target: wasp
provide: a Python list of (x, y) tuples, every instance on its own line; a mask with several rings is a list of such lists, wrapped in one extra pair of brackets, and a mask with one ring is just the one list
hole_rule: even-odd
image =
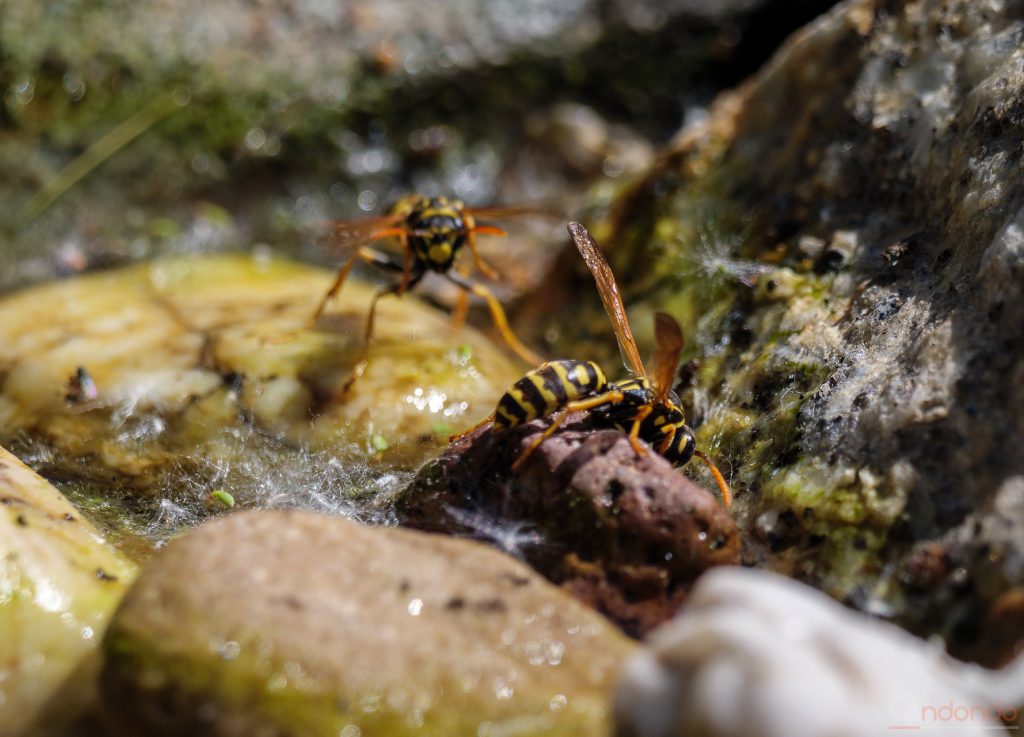
[[(354, 264), (360, 260), (387, 271), (401, 274), (399, 281), (378, 291), (372, 300), (364, 330), (362, 352), (345, 387), (346, 391), (366, 370), (377, 305), (380, 299), (388, 295), (400, 297), (418, 284), (428, 272), (436, 272), (460, 289), (459, 300), (452, 314), (458, 323), (464, 319), (470, 294), (480, 297), (486, 302), (496, 327), (510, 350), (530, 365), (543, 360), (518, 340), (510, 327), (504, 310), (493, 292), (483, 285), (466, 279), (455, 267), (456, 260), (467, 247), (478, 270), (488, 279), (497, 280), (498, 274), (482, 259), (477, 244), (477, 235), (506, 236), (507, 232), (496, 226), (478, 222), (477, 218), (500, 218), (523, 214), (543, 214), (539, 209), (527, 207), (471, 208), (454, 198), (411, 195), (398, 201), (386, 216), (332, 223), (338, 241), (354, 249), (340, 268), (332, 285), (320, 302), (309, 324), (315, 324), (330, 302), (340, 291)], [(401, 243), (401, 259), (369, 247), (370, 242), (394, 237)]]
[(721, 492), (724, 505), (731, 506), (731, 491), (721, 472), (706, 454), (696, 449), (693, 431), (685, 422), (685, 415), (678, 396), (671, 388), (683, 345), (682, 333), (677, 321), (666, 313), (656, 313), (654, 371), (648, 374), (640, 357), (611, 268), (586, 228), (576, 221), (567, 225), (571, 236), (594, 278), (604, 307), (611, 321), (623, 361), (631, 376), (621, 381), (609, 382), (600, 367), (592, 361), (560, 360), (544, 363), (521, 378), (501, 397), (494, 412), (474, 427), (452, 438), (456, 440), (488, 424), (494, 433), (543, 417), (552, 417), (550, 424), (520, 455), (511, 467), (517, 470), (545, 439), (554, 434), (570, 413), (590, 409), (600, 423), (625, 430), (634, 451), (641, 457), (648, 452), (642, 440), (679, 468), (696, 455), (708, 466)]

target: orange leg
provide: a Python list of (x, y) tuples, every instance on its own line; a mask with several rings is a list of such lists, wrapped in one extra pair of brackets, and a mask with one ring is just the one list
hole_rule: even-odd
[(612, 404), (622, 401), (624, 395), (618, 390), (607, 392), (591, 397), (575, 401), (568, 404), (554, 415), (551, 423), (538, 438), (531, 442), (529, 446), (523, 451), (510, 468), (516, 472), (522, 465), (542, 443), (556, 431), (570, 413), (594, 408), (606, 404)]
[(492, 412), (491, 414), (465, 431), (449, 436), (449, 442), (453, 443), (471, 434), (480, 428), (485, 426), (493, 422), (496, 413)]
[(308, 323), (308, 327), (312, 328), (316, 323), (326, 308), (328, 304), (340, 291), (344, 283), (356, 260), (362, 256), (361, 249), (357, 249), (342, 266), (339, 270), (335, 279), (327, 293), (324, 295)]
[(452, 310), (451, 316), (452, 320), (452, 326), (455, 330), (459, 330), (465, 323), (467, 317), (469, 305), (469, 299), (468, 294), (465, 290), (460, 290), (457, 299), (456, 303)]
[(544, 362), (543, 358), (534, 353), (519, 341), (512, 331), (508, 323), (506, 315), (500, 303), (491, 291), (482, 285), (464, 280), (449, 271), (444, 276), (458, 286), (485, 300), (491, 313), (492, 319), (496, 327), (511, 350), (525, 362), (530, 365), (537, 366)]
[(396, 294), (400, 297), (408, 290), (411, 274), (413, 254), (408, 242), (408, 237), (407, 233), (403, 231), (399, 237), (400, 239), (403, 251), (403, 258), (402, 275), (398, 290)]
[(628, 436), (631, 446), (638, 456), (643, 457), (647, 456), (647, 450), (645, 446), (641, 444), (638, 437), (642, 421), (653, 412), (653, 407), (648, 405), (639, 408), (633, 419), (633, 423)]
[(670, 447), (676, 433), (676, 425), (668, 425), (664, 438), (654, 447), (659, 454), (664, 455), (666, 449)]
[[(347, 395), (357, 380), (364, 374), (369, 362), (370, 341), (372, 337), (375, 320), (377, 305), (381, 298), (390, 294), (398, 295), (401, 283), (378, 291), (372, 300), (364, 331), (363, 342), (360, 356), (353, 368), (351, 375), (341, 389), (342, 396)], [(413, 275), (407, 287), (415, 286), (422, 277), (422, 273)]]
[(709, 468), (721, 492), (724, 506), (730, 507), (732, 503), (732, 496), (731, 491), (724, 477), (716, 466), (705, 453), (698, 451), (694, 451), (694, 455), (702, 460)]
[(479, 252), (476, 239), (477, 233), (506, 236), (507, 234), (504, 230), (491, 226), (477, 226), (467, 232), (467, 242), (474, 261), (477, 267), (486, 278), (493, 280), (499, 279), (499, 274), (486, 263)]
[[(311, 329), (323, 313), (329, 303), (340, 291), (357, 258), (371, 264), (393, 268), (390, 259), (381, 253), (365, 247), (361, 247), (356, 249), (339, 270), (335, 280), (328, 291), (321, 300), (309, 321), (308, 325)], [(370, 237), (373, 240), (394, 236), (401, 238), (406, 252), (406, 259), (403, 268), (403, 283), (407, 285), (409, 280), (408, 275), (411, 266), (409, 257), (409, 250), (406, 244), (406, 230), (399, 228), (390, 228), (374, 232)]]

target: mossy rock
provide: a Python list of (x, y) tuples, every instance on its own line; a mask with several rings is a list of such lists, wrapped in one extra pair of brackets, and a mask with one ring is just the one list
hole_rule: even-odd
[[(1001, 663), (1021, 646), (1024, 628), (1010, 625), (1002, 599), (1022, 583), (1024, 529), (1005, 512), (1017, 509), (1022, 446), (1024, 285), (1020, 235), (1024, 220), (1024, 183), (1019, 174), (1024, 135), (1019, 39), (1024, 27), (1018, 12), (997, 3), (934, 0), (906, 6), (849, 0), (792, 37), (755, 77), (714, 102), (707, 119), (684, 130), (640, 183), (617, 196), (594, 232), (609, 254), (641, 340), (649, 312), (665, 308), (679, 319), (689, 340), (686, 357), (699, 361), (685, 397), (699, 442), (730, 474), (748, 562), (804, 578), (853, 606), (891, 617), (921, 633), (942, 635), (958, 655)], [(564, 270), (545, 292), (570, 294), (581, 325), (606, 325), (598, 300), (579, 301)]]

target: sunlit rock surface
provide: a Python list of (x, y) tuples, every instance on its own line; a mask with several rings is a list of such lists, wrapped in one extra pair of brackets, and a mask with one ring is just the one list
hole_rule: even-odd
[(748, 569), (731, 568), (711, 571), (698, 583), (677, 619), (654, 632), (647, 647), (628, 660), (616, 693), (616, 734), (620, 737), (821, 737), (875, 737), (886, 734), (939, 730), (965, 735), (1002, 734), (1003, 718), (1019, 729), (1024, 719), (1019, 710), (1024, 704), (1024, 656), (999, 672), (949, 659), (938, 645), (925, 643), (893, 626), (849, 610), (814, 589), (783, 577)]
[[(1019, 594), (1024, 583), (1024, 517), (996, 510), (1020, 509), (1016, 487), (1024, 469), (1024, 339), (1024, 179), (1020, 176), (1024, 137), (1024, 28), (1019, 3), (928, 0), (914, 3), (847, 2), (798, 33), (750, 83), (716, 101), (707, 120), (682, 131), (673, 148), (638, 186), (615, 202), (597, 239), (607, 245), (636, 325), (643, 326), (646, 310), (667, 308), (682, 321), (698, 366), (687, 398), (699, 443), (727, 470), (734, 486), (747, 561), (801, 577), (861, 609), (897, 619), (921, 633), (941, 634), (957, 654), (997, 665), (1011, 656), (1024, 637)], [(587, 309), (570, 289), (578, 322), (598, 326), (605, 321), (596, 298)], [(565, 308), (548, 301), (537, 310), (555, 315)]]
[(401, 525), (475, 538), (518, 556), (574, 596), (601, 612), (634, 637), (642, 635), (674, 614), (696, 578), (711, 566), (739, 564), (740, 541), (735, 524), (717, 497), (689, 480), (657, 453), (639, 458), (622, 431), (588, 427), (586, 417), (580, 413), (538, 447), (517, 472), (509, 468), (546, 426), (537, 421), (500, 433), (482, 430), (452, 445), (443, 455), (421, 468), (412, 482), (388, 501)]
[(70, 719), (94, 697), (98, 660), (96, 652), (111, 614), (135, 574), (135, 567), (108, 545), (90, 523), (56, 490), (4, 449), (0, 447), (0, 734), (7, 736), (53, 734), (47, 730), (63, 720)]
[(363, 527), (349, 521), (301, 512), (241, 513), (204, 526), (176, 540), (154, 558), (126, 598), (105, 641), (104, 704), (119, 734), (182, 735), (256, 734), (259, 727), (278, 735), (601, 735), (610, 732), (610, 691), (622, 660), (635, 648), (600, 616), (550, 586), (528, 568), (503, 554), (470, 542), (404, 530)]
[[(352, 280), (314, 330), (305, 324), (330, 281), (329, 272), (285, 262), (234, 256), (172, 260), (40, 286), (9, 296), (0, 303), (0, 426), (6, 439), (17, 438), (43, 467), (66, 478), (114, 478), (113, 484), (150, 491), (170, 468), (179, 476), (191, 468), (216, 476), (237, 462), (240, 466), (259, 453), (258, 441), (244, 442), (254, 435), (279, 441), (278, 446), (329, 451), (330, 457), (364, 465), (380, 461), (400, 466), (414, 464), (441, 446), (471, 408), (486, 406), (523, 370), (475, 330), (453, 331), (446, 315), (409, 296), (381, 301), (368, 371), (346, 399), (340, 394), (361, 345), (363, 324), (374, 289)], [(83, 366), (96, 384), (96, 396), (90, 399), (68, 383)]]

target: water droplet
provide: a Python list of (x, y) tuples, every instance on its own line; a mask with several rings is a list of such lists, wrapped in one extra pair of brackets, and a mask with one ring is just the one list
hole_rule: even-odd
[(611, 155), (605, 158), (602, 167), (602, 171), (604, 175), (610, 178), (614, 178), (623, 174), (625, 170), (625, 162), (621, 156)]
[(366, 212), (373, 210), (376, 206), (377, 202), (377, 197), (375, 193), (369, 190), (362, 190), (357, 197), (357, 202), (360, 209)]
[(422, 610), (423, 606), (423, 601), (418, 598), (410, 600), (407, 608), (410, 615), (415, 616), (419, 616)]
[(280, 691), (287, 687), (288, 683), (287, 677), (282, 673), (275, 673), (267, 680), (267, 687), (269, 691)]
[(83, 639), (91, 639), (94, 635), (94, 631), (92, 627), (87, 626), (82, 628), (81, 633)]
[(516, 631), (510, 628), (505, 630), (501, 634), (501, 643), (505, 646), (510, 646), (515, 643), (517, 638)]
[(564, 710), (568, 701), (566, 696), (562, 694), (557, 694), (551, 698), (549, 705), (550, 711), (557, 712)]
[(377, 711), (380, 707), (380, 694), (368, 694), (361, 699), (361, 709), (366, 713), (372, 713)]
[(407, 74), (414, 76), (420, 73), (424, 67), (424, 60), (417, 54), (411, 53), (406, 56), (404, 63), (404, 69)]
[(266, 134), (260, 127), (254, 127), (247, 132), (245, 136), (245, 145), (249, 150), (254, 151), (261, 149), (266, 141)]
[(339, 737), (361, 737), (361, 731), (359, 727), (353, 724), (349, 724), (342, 728), (339, 733)]
[(84, 81), (81, 76), (73, 72), (69, 72), (64, 75), (62, 82), (65, 92), (70, 100), (75, 101), (81, 100), (86, 91), (86, 86)]
[(444, 46), (437, 54), (437, 64), (443, 68), (449, 68), (457, 63), (459, 55), (456, 49), (450, 46)]
[(238, 642), (234, 641), (227, 641), (217, 649), (221, 658), (228, 661), (234, 660), (240, 654), (240, 646)]
[(6, 92), (5, 98), (8, 105), (13, 106), (20, 106), (27, 105), (34, 98), (35, 88), (34, 80), (31, 78), (26, 78), (11, 85)]
[(191, 93), (188, 87), (180, 86), (175, 88), (172, 94), (172, 102), (179, 107), (183, 107), (189, 104), (191, 97)]
[(565, 651), (565, 647), (563, 643), (559, 641), (555, 641), (548, 644), (547, 651), (547, 661), (549, 665), (558, 665), (560, 663)]

